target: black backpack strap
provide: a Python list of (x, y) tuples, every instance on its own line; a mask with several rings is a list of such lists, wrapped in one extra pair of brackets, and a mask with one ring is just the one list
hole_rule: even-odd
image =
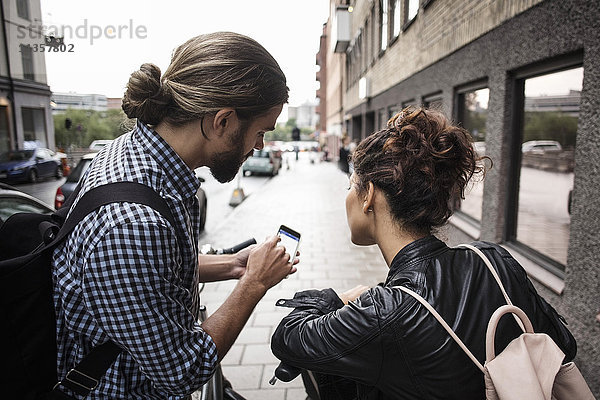
[[(155, 190), (146, 185), (133, 182), (115, 182), (93, 188), (83, 195), (68, 217), (55, 238), (44, 248), (52, 248), (63, 240), (85, 216), (104, 205), (119, 202), (128, 202), (146, 205), (158, 211), (174, 228), (175, 224), (174, 218), (164, 199), (158, 195)], [(65, 387), (80, 395), (85, 396), (96, 387), (103, 376), (122, 351), (117, 345), (110, 341), (93, 348), (73, 369), (68, 372), (65, 378), (54, 387), (50, 397), (56, 399), (72, 399), (59, 389)], [(76, 196), (78, 192), (73, 192), (72, 197)]]
[(64, 379), (55, 385), (52, 391), (50, 398), (59, 399), (72, 399), (61, 391), (61, 387), (64, 387), (79, 395), (86, 396), (97, 387), (100, 380), (122, 351), (117, 345), (110, 341), (98, 346), (92, 349), (90, 353), (83, 358), (81, 362), (68, 372)]
[[(75, 227), (82, 219), (95, 210), (104, 205), (119, 202), (127, 202), (136, 203), (149, 206), (159, 212), (174, 228), (175, 224), (174, 217), (165, 201), (155, 190), (148, 186), (137, 182), (115, 182), (99, 186), (91, 189), (83, 195), (70, 214), (54, 239), (43, 248), (45, 249), (52, 248), (62, 241)], [(73, 192), (72, 197), (76, 196), (78, 192)]]

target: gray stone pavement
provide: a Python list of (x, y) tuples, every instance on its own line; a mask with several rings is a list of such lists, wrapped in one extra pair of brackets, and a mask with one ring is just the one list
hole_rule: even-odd
[[(259, 242), (276, 233), (279, 225), (284, 224), (302, 233), (300, 249), (301, 255), (297, 273), (272, 288), (260, 302), (231, 350), (222, 361), (224, 374), (231, 382), (235, 390), (250, 400), (293, 400), (306, 398), (301, 379), (297, 378), (289, 383), (278, 382), (273, 386), (267, 384), (279, 362), (270, 351), (270, 338), (280, 319), (291, 310), (274, 306), (277, 299), (293, 297), (296, 291), (311, 288), (333, 288), (338, 291), (343, 291), (358, 284), (375, 285), (385, 279), (388, 269), (377, 247), (361, 247), (351, 244), (345, 213), (345, 197), (347, 193), (348, 179), (337, 167), (336, 163), (310, 163), (306, 153), (301, 155), (300, 161), (290, 160), (291, 170), (282, 169), (280, 173), (242, 203), (215, 230), (204, 235), (201, 243), (211, 243), (215, 247), (225, 247), (241, 242), (254, 236)], [(201, 295), (201, 300), (207, 307), (209, 313), (217, 309), (237, 282), (227, 281), (207, 284)]]

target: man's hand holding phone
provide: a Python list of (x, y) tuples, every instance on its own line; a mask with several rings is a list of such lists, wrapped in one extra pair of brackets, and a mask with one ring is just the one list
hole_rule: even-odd
[(245, 274), (241, 279), (245, 281), (250, 280), (256, 284), (263, 286), (265, 291), (272, 287), (278, 283), (289, 274), (293, 273), (297, 270), (294, 265), (299, 261), (297, 259), (291, 264), (289, 255), (285, 251), (285, 247), (278, 245), (280, 238), (276, 235), (269, 238), (264, 242), (256, 246), (250, 251)]

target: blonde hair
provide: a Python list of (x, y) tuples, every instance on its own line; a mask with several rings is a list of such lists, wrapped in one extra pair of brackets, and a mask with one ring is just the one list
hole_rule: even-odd
[(256, 41), (246, 36), (231, 32), (217, 32), (194, 37), (178, 47), (174, 52), (169, 66), (162, 77), (160, 69), (154, 64), (146, 63), (131, 75), (123, 100), (122, 107), (128, 118), (136, 118), (147, 124), (156, 125), (164, 120), (173, 125), (178, 126), (205, 116), (226, 107), (233, 107), (241, 120), (247, 120), (265, 113), (274, 106), (288, 102), (288, 89), (285, 76), (278, 64), (268, 51)]

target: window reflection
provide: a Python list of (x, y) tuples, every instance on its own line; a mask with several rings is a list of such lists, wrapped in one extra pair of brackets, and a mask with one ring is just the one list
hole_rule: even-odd
[[(485, 142), (489, 95), (489, 88), (483, 88), (477, 90), (461, 93), (459, 95), (459, 123), (472, 135), (474, 149), (480, 157), (485, 155)], [(465, 191), (465, 199), (461, 201), (457, 199), (455, 206), (463, 213), (478, 221), (481, 221), (482, 213), (483, 189), (483, 180), (481, 175), (475, 175), (468, 186)]]
[(405, 19), (405, 23), (407, 23), (413, 20), (416, 16), (418, 12), (419, 8), (419, 0), (406, 0), (405, 3), (406, 10)]
[(516, 239), (561, 264), (566, 265), (569, 240), (570, 220), (570, 201), (574, 178), (574, 155), (580, 99), (583, 76), (583, 67), (545, 75), (525, 80), (525, 94), (521, 151), (520, 179), (519, 183)]

